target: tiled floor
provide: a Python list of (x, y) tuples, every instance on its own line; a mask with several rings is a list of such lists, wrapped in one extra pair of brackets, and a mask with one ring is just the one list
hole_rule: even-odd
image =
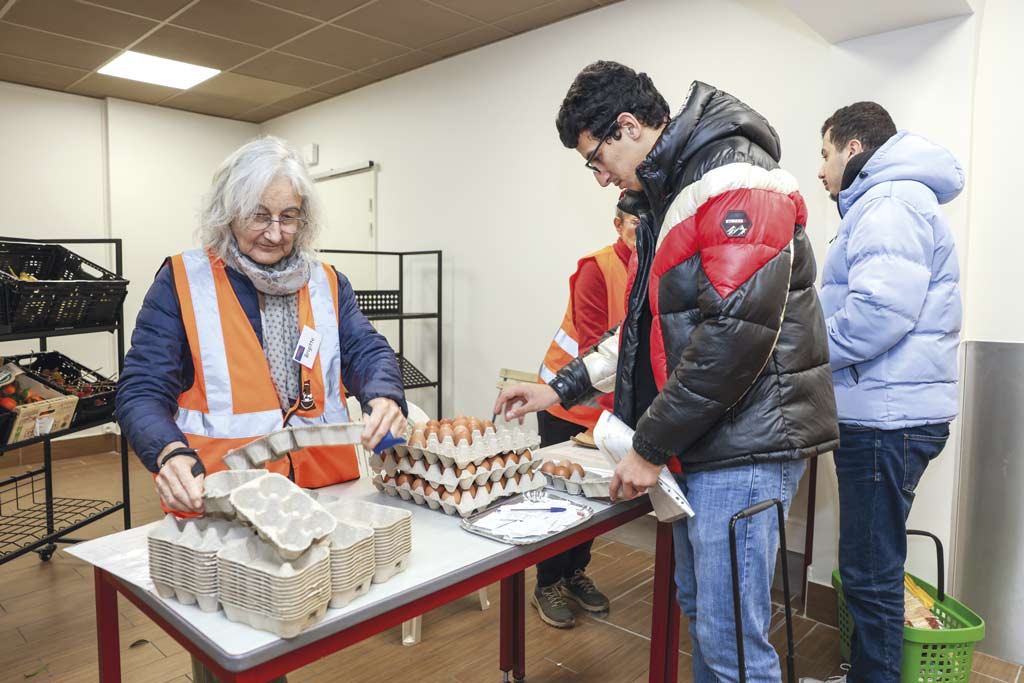
[[(34, 554), (0, 566), (0, 681), (97, 681), (92, 577), (90, 568), (61, 551), (48, 563), (41, 563)], [(599, 538), (589, 573), (612, 600), (612, 610), (606, 618), (579, 617), (576, 629), (561, 632), (542, 624), (530, 608), (527, 623), (527, 672), (530, 683), (563, 682), (639, 683), (647, 680), (653, 554), (621, 542)], [(424, 615), (423, 641), (415, 647), (402, 647), (399, 629), (391, 630), (289, 674), (291, 683), (337, 681), (349, 683), (406, 680), (428, 683), (491, 683), (498, 680), (498, 590), (491, 586), (492, 609), (482, 613), (474, 596), (469, 596)], [(182, 683), (189, 680), (189, 656), (180, 646), (125, 600), (120, 600), (122, 664), (125, 682)], [(838, 631), (797, 615), (794, 623), (797, 674), (822, 678), (839, 671)], [(119, 467), (115, 457), (103, 456), (57, 462), (57, 494), (96, 497), (116, 496)], [(138, 525), (160, 516), (148, 473), (133, 465), (133, 520)], [(1019, 667), (980, 655), (976, 656), (973, 683), (1024, 683)], [(680, 681), (691, 681), (690, 639), (684, 625), (679, 645)], [(84, 530), (81, 536), (101, 535), (120, 529), (120, 518), (104, 520)], [(770, 638), (778, 650), (786, 645), (781, 608), (777, 607)], [(533, 589), (533, 572), (528, 572), (528, 591)], [(0, 480), (15, 471), (0, 470)]]

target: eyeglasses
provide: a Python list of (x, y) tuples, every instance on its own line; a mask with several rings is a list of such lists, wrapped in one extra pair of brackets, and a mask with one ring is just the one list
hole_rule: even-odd
[(618, 127), (618, 123), (616, 119), (608, 128), (603, 136), (602, 135), (598, 144), (586, 158), (585, 163), (585, 167), (589, 170), (595, 173), (601, 173), (600, 169), (594, 166), (593, 162), (605, 141), (609, 139)]
[(306, 220), (301, 213), (294, 211), (284, 211), (277, 219), (273, 218), (272, 214), (265, 212), (258, 212), (252, 215), (247, 221), (246, 226), (248, 230), (261, 232), (269, 229), (273, 223), (277, 223), (282, 233), (289, 234), (294, 234), (306, 224)]

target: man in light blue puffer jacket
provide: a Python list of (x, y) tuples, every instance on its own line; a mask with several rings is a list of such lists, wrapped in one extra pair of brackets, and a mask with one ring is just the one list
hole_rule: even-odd
[(903, 568), (906, 558), (906, 524), (917, 485), (928, 463), (942, 451), (949, 434), (949, 423), (957, 415), (957, 349), (962, 319), (958, 264), (953, 235), (939, 205), (952, 201), (964, 187), (964, 172), (950, 151), (909, 132), (897, 132), (889, 113), (873, 102), (860, 102), (837, 110), (822, 126), (822, 168), (818, 175), (837, 204), (843, 219), (824, 266), (821, 300), (825, 314), (840, 426), (840, 448), (834, 453), (840, 492), (839, 562), (844, 592), (855, 626), (849, 680), (893, 683), (900, 680), (904, 607)]

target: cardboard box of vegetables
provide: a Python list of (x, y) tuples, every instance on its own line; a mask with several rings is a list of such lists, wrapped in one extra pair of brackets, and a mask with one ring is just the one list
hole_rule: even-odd
[(75, 395), (64, 394), (26, 374), (17, 364), (9, 363), (0, 367), (0, 442), (10, 444), (65, 429), (70, 426), (79, 398)]

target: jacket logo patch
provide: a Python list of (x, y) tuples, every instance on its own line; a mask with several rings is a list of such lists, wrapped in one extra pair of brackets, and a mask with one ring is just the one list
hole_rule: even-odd
[(752, 224), (746, 212), (741, 210), (730, 210), (722, 222), (721, 226), (727, 237), (732, 238), (743, 238), (748, 234), (752, 226)]

